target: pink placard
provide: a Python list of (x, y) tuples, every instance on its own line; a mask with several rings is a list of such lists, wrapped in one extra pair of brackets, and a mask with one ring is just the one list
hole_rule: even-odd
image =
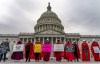
[(42, 52), (51, 52), (52, 50), (52, 44), (42, 44)]

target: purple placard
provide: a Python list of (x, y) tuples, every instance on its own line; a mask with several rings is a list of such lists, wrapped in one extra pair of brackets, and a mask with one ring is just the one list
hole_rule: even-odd
[(42, 44), (42, 52), (51, 52), (52, 50), (52, 44)]

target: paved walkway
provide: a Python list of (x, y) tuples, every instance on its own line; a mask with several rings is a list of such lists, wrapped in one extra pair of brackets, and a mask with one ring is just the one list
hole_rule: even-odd
[(100, 64), (100, 62), (0, 62), (0, 64)]
[(18, 61), (20, 62), (11, 61), (13, 60), (9, 60), (5, 62), (1, 61), (0, 64), (100, 64), (100, 60), (99, 62), (92, 61), (88, 62), (84, 62), (80, 61), (78, 62), (72, 61), (74, 62), (69, 62), (65, 60), (63, 60), (60, 62), (55, 61), (53, 60), (46, 62), (45, 62), (41, 60), (40, 62), (36, 62), (33, 60), (30, 62), (25, 62), (24, 60)]

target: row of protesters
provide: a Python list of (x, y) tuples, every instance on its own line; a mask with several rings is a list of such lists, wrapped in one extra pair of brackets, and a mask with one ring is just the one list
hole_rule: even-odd
[[(61, 61), (62, 59), (63, 58), (69, 61), (79, 61), (79, 59), (83, 61), (90, 61), (90, 51), (88, 43), (84, 40), (83, 41), (81, 45), (82, 53), (82, 57), (80, 53), (81, 52), (77, 43), (78, 42), (73, 41), (75, 42), (72, 43), (68, 41), (65, 43), (65, 46), (60, 40), (59, 38), (55, 44), (59, 44), (59, 45), (63, 44), (64, 45), (63, 48), (65, 50), (59, 51), (60, 50), (56, 51), (52, 51), (54, 52), (54, 56), (56, 59), (56, 61)], [(20, 60), (26, 58), (26, 63), (27, 61), (30, 62), (30, 59), (35, 59), (36, 62), (42, 59), (42, 57), (44, 61), (49, 61), (50, 59), (50, 55), (51, 53), (48, 48), (46, 51), (36, 52), (34, 52), (35, 46), (33, 45), (38, 44), (40, 44), (43, 48), (43, 44), (47, 47), (49, 48), (49, 44), (51, 44), (48, 39), (42, 44), (39, 39), (38, 41), (37, 39), (37, 42), (33, 44), (31, 41), (28, 42), (24, 44), (24, 50), (25, 51), (17, 51), (13, 52), (12, 57), (11, 55), (11, 59), (19, 61)], [(99, 54), (100, 52), (98, 52), (100, 47), (99, 46), (98, 41), (97, 43), (94, 39), (91, 45), (91, 51), (95, 61), (100, 61), (100, 57)], [(10, 52), (9, 47), (7, 48), (4, 48), (8, 46), (8, 44), (9, 43), (5, 43), (3, 42), (0, 46), (0, 62), (2, 59), (3, 54), (4, 56), (3, 60), (5, 61), (6, 55), (6, 54), (9, 50)], [(18, 45), (23, 44), (20, 40), (19, 40), (16, 45)]]
[[(26, 63), (27, 61), (30, 62), (31, 57), (33, 59), (32, 55), (33, 57), (33, 42), (32, 44), (30, 40), (29, 42), (25, 44), (24, 52), (22, 51), (14, 51), (11, 56), (11, 60), (12, 59), (16, 61), (20, 61), (18, 60), (24, 59), (25, 56), (26, 59)], [(19, 45), (23, 43), (21, 42), (23, 41), (19, 40), (16, 45)]]
[[(25, 56), (26, 60), (27, 63), (27, 61), (30, 62), (30, 59), (35, 59), (35, 61), (39, 61), (41, 58), (42, 56), (44, 61), (49, 61), (50, 59), (50, 52), (46, 52), (36, 53), (34, 51), (34, 47), (32, 42), (30, 40), (29, 42), (25, 44), (25, 48), (23, 49), (25, 49), (23, 53), (23, 51), (16, 51), (12, 53), (11, 58), (12, 59), (16, 61), (18, 61), (24, 58)], [(47, 39), (45, 43), (43, 44), (50, 44), (49, 40)], [(21, 40), (19, 41), (18, 41), (16, 45), (18, 45), (22, 44)], [(39, 40), (34, 44), (41, 44)]]
[[(25, 44), (25, 51), (24, 52), (22, 51), (17, 51), (13, 52), (12, 57), (11, 55), (11, 59), (18, 61), (24, 58), (24, 55), (26, 59), (26, 63), (27, 61), (30, 62), (30, 59), (34, 59), (34, 57), (36, 61), (39, 61), (41, 58), (42, 56), (44, 61), (49, 61), (50, 59), (50, 52), (34, 53), (33, 49), (34, 47), (33, 48), (33, 44), (30, 40), (29, 42)], [(56, 61), (61, 61), (62, 56), (63, 52), (54, 52), (56, 59)], [(45, 43), (43, 44), (50, 44), (49, 40), (47, 39)], [(74, 56), (70, 56), (72, 57), (69, 56), (69, 58), (67, 56), (67, 58), (70, 62), (71, 59), (70, 58), (73, 57), (74, 59)], [(16, 45), (19, 45), (23, 43), (19, 40)], [(58, 38), (58, 40), (56, 44), (62, 44)], [(34, 44), (41, 44), (39, 40)], [(69, 52), (67, 52), (64, 57), (66, 57), (66, 54), (68, 56)], [(69, 45), (68, 41), (65, 46), (68, 46)], [(25, 54), (25, 55), (22, 54), (26, 53)], [(71, 53), (71, 55), (72, 55), (72, 54)]]
[(93, 41), (91, 45), (91, 46), (90, 50), (89, 47), (88, 43), (84, 40), (82, 44), (82, 61), (90, 61), (90, 52), (91, 50), (94, 60), (95, 61), (100, 61), (100, 55), (99, 57), (100, 51), (100, 47), (98, 43), (99, 42), (94, 41), (96, 40), (94, 38)]
[[(61, 61), (62, 59), (62, 57), (65, 57), (63, 58), (69, 61), (77, 60), (77, 62), (80, 57), (80, 52), (78, 44), (74, 41), (72, 44), (68, 41), (68, 43), (67, 41), (64, 47), (64, 51), (62, 51), (54, 52), (54, 56), (56, 57), (56, 61)], [(56, 44), (62, 44), (60, 41), (60, 40), (59, 38)], [(72, 47), (74, 48), (71, 48)], [(73, 52), (73, 50), (74, 50), (74, 51)]]

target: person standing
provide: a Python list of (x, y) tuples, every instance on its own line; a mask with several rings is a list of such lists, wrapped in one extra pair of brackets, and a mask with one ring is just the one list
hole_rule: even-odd
[(82, 48), (82, 61), (90, 61), (90, 52), (89, 47), (85, 40), (83, 40), (83, 42), (81, 46)]
[[(62, 52), (64, 51), (61, 52), (60, 50), (59, 52), (55, 51), (54, 53), (54, 57), (56, 57), (56, 61), (61, 61), (62, 57)], [(57, 44), (62, 44), (60, 41), (60, 39), (58, 39), (56, 43)]]
[[(22, 59), (23, 59), (23, 51), (14, 51), (11, 56), (11, 59), (18, 61)], [(23, 43), (21, 42), (23, 41), (19, 40), (16, 45), (19, 45)]]
[(100, 58), (99, 53), (95, 53), (94, 48), (95, 47), (96, 47), (100, 48), (98, 42), (94, 41), (96, 40), (94, 38), (93, 41), (91, 45), (91, 50), (93, 57), (94, 55), (94, 60), (96, 61), (100, 61), (99, 56)]
[(1, 48), (2, 52), (0, 60), (1, 62), (2, 58), (3, 58), (4, 63), (5, 62), (7, 57), (6, 56), (6, 55), (10, 50), (8, 39), (6, 39), (5, 43), (4, 40), (1, 44)]
[(0, 63), (2, 59), (2, 48), (0, 43)]
[(73, 61), (75, 58), (72, 48), (73, 46), (69, 41), (67, 42), (66, 42), (64, 50), (64, 58), (69, 61)]
[(78, 44), (74, 41), (73, 44), (75, 49), (74, 53), (73, 51), (75, 58), (75, 62), (76, 60), (79, 61), (78, 59), (80, 58), (80, 52)]
[[(45, 61), (49, 61), (50, 59), (50, 53), (52, 52), (42, 52), (43, 56), (43, 60)], [(44, 44), (51, 44), (49, 41), (49, 40), (48, 38)]]
[(34, 58), (34, 54), (32, 53), (34, 53), (33, 48), (33, 42), (32, 44), (30, 40), (27, 44), (26, 42), (25, 49), (25, 53), (26, 63), (28, 61), (29, 63), (31, 58), (32, 60)]
[[(41, 58), (41, 52), (38, 52), (33, 54), (35, 54), (35, 61), (38, 61), (38, 63)], [(34, 44), (40, 44), (41, 45), (39, 38), (38, 41)]]

